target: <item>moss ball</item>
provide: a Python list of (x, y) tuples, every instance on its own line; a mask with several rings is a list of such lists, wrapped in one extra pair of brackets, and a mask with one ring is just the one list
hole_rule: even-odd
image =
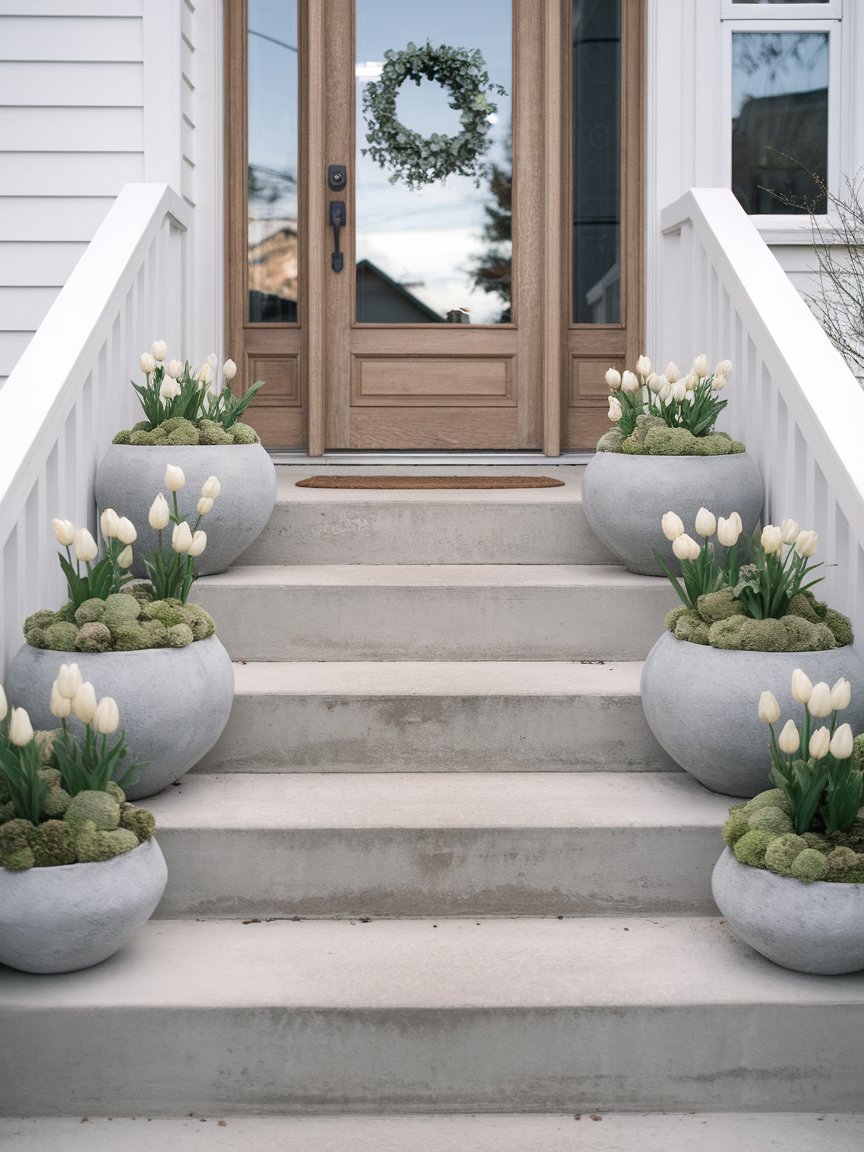
[(823, 854), (827, 854), (833, 846), (827, 837), (819, 833), (809, 831), (802, 834), (802, 837), (805, 841), (808, 847), (816, 850)]
[(163, 600), (156, 600), (144, 605), (142, 609), (142, 616), (146, 619), (161, 621), (167, 627), (182, 623), (187, 623), (185, 607), (179, 599), (167, 598)]
[(153, 446), (157, 441), (153, 431), (147, 431), (141, 430), (131, 432), (129, 438), (129, 443), (134, 446)]
[(774, 652), (782, 652), (786, 650), (786, 632), (780, 620), (771, 618), (760, 620), (749, 620), (741, 630), (741, 643), (743, 651)]
[(764, 808), (779, 808), (788, 815), (791, 811), (788, 801), (783, 791), (777, 787), (758, 794), (744, 804), (744, 810), (748, 815)]
[(75, 612), (75, 622), (79, 627), (92, 622), (96, 622), (101, 620), (105, 611), (106, 601), (98, 598), (91, 598), (83, 602)]
[(751, 829), (758, 829), (767, 831), (776, 836), (792, 832), (793, 824), (789, 815), (778, 807), (763, 807), (752, 813), (749, 818)]
[(751, 830), (735, 842), (733, 849), (734, 856), (740, 863), (756, 867), (763, 867), (767, 849), (774, 837), (769, 832), (760, 830)]
[(827, 647), (831, 648), (836, 645), (829, 631), (825, 636), (826, 630), (824, 625), (810, 621), (802, 617), (790, 613), (780, 619), (786, 635), (787, 651), (792, 652), (801, 652), (825, 650), (827, 640)]
[(834, 875), (841, 875), (853, 869), (860, 868), (862, 857), (850, 847), (839, 845), (832, 850), (826, 857), (830, 873)]
[(52, 819), (59, 819), (64, 816), (71, 802), (71, 797), (68, 792), (60, 787), (55, 787), (50, 790), (43, 805), (43, 814)]
[(231, 433), (225, 430), (221, 424), (208, 420), (203, 420), (199, 422), (199, 441), (201, 444), (214, 445), (224, 445), (233, 443), (233, 439)]
[(675, 635), (678, 640), (707, 646), (709, 642), (709, 626), (694, 612), (688, 611), (678, 619), (675, 628)]
[(167, 441), (170, 445), (183, 446), (189, 446), (198, 445), (200, 441), (200, 436), (198, 431), (191, 424), (189, 428), (182, 427), (176, 429), (168, 434)]
[(119, 785), (114, 780), (108, 780), (105, 791), (109, 795), (121, 806), (126, 803), (126, 798), (125, 794)]
[(747, 622), (748, 618), (742, 614), (712, 623), (709, 629), (709, 644), (713, 647), (723, 650), (741, 650), (742, 629)]
[(677, 622), (683, 615), (690, 611), (685, 605), (681, 604), (671, 609), (666, 615), (664, 623), (666, 630), (674, 633)]
[(166, 647), (168, 643), (168, 631), (164, 623), (158, 620), (144, 620), (138, 625), (144, 642), (144, 647), (152, 649)]
[(118, 444), (122, 445), (131, 443), (131, 434), (130, 430), (121, 430), (116, 433), (112, 439), (112, 444)]
[(30, 840), (36, 828), (27, 820), (14, 819), (0, 825), (0, 865), (10, 871), (24, 871), (34, 866), (34, 855), (30, 845)]
[(724, 840), (729, 847), (733, 847), (738, 840), (750, 830), (748, 815), (742, 809), (738, 808), (731, 811), (723, 827), (722, 832)]
[(790, 599), (788, 606), (787, 613), (794, 616), (802, 618), (814, 624), (820, 623), (821, 618), (817, 613), (814, 607), (813, 600), (804, 593), (798, 593)]
[(192, 432), (196, 431), (194, 423), (186, 418), (177, 416), (179, 417), (172, 417), (162, 422), (159, 426), (168, 436), (176, 431), (188, 432)]
[(114, 651), (136, 651), (143, 650), (148, 647), (145, 634), (138, 622), (116, 626), (111, 630)]
[(206, 639), (213, 635), (216, 630), (216, 624), (211, 615), (200, 605), (188, 602), (185, 606), (187, 616), (183, 622), (188, 624), (192, 631), (194, 640), (198, 641)]
[(79, 629), (74, 624), (63, 621), (58, 621), (44, 629), (44, 635), (45, 647), (50, 650), (64, 652), (74, 652)]
[(854, 638), (850, 619), (841, 613), (829, 608), (825, 614), (824, 623), (832, 634), (838, 646), (843, 646), (851, 644)]
[(92, 822), (97, 830), (111, 830), (118, 827), (120, 820), (120, 804), (107, 792), (87, 790), (79, 793), (73, 797), (66, 811), (64, 819), (73, 829), (82, 827), (85, 823)]
[(644, 446), (647, 454), (662, 456), (688, 456), (696, 454), (695, 445), (696, 438), (687, 429), (664, 427), (653, 427), (646, 434)]
[(597, 442), (596, 447), (596, 452), (618, 452), (622, 438), (620, 430), (616, 427), (608, 430)]
[(56, 617), (53, 611), (42, 609), (33, 613), (26, 618), (23, 627), (25, 633), (32, 628), (44, 627), (56, 621)]
[(800, 853), (807, 848), (807, 843), (802, 837), (790, 832), (776, 837), (770, 842), (765, 854), (765, 867), (771, 871), (781, 875), (790, 875), (792, 863)]
[(101, 620), (108, 628), (113, 629), (120, 626), (129, 624), (137, 620), (140, 610), (140, 606), (134, 597), (130, 597), (121, 593), (116, 593), (107, 597), (104, 604), (104, 610)]
[(52, 819), (42, 823), (35, 828), (30, 843), (34, 859), (34, 867), (52, 867), (73, 864), (76, 860), (76, 854), (71, 827), (62, 820)]
[(810, 883), (823, 879), (828, 874), (829, 866), (826, 856), (813, 848), (807, 848), (798, 854), (792, 863), (790, 871), (792, 876), (804, 883)]
[(25, 632), (25, 641), (30, 646), (39, 649), (47, 649), (48, 645), (45, 636), (45, 629), (41, 627), (35, 626)]
[(76, 649), (82, 652), (96, 653), (108, 651), (112, 646), (112, 635), (110, 630), (103, 622), (94, 622), (83, 625), (78, 631), (76, 639)]
[(730, 588), (726, 587), (715, 592), (704, 594), (697, 599), (697, 607), (699, 615), (708, 625), (742, 614), (742, 604), (736, 599)]
[(105, 861), (126, 853), (137, 847), (139, 842), (134, 833), (128, 829), (118, 828), (111, 830), (98, 830), (92, 821), (88, 821), (80, 828), (75, 831), (74, 842), (79, 862), (94, 862)]
[(133, 832), (141, 843), (151, 840), (154, 833), (156, 824), (155, 819), (151, 812), (137, 807), (131, 804), (125, 804), (121, 809), (120, 826)]
[(167, 637), (167, 641), (168, 647), (175, 648), (184, 648), (193, 642), (194, 638), (192, 630), (188, 624), (182, 623), (178, 623), (168, 628)]
[(236, 422), (230, 430), (235, 444), (255, 444), (259, 442), (259, 438), (257, 432), (249, 425), (242, 422)]

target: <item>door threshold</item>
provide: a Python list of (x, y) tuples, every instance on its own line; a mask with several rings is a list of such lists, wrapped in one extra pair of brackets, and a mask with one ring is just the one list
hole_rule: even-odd
[(547, 456), (538, 451), (455, 451), (449, 452), (419, 451), (353, 451), (349, 450), (327, 451), (323, 455), (312, 457), (302, 450), (270, 451), (274, 464), (309, 466), (376, 466), (460, 467), (489, 465), (550, 467), (564, 465), (586, 465), (593, 456), (594, 452), (570, 452), (555, 456)]

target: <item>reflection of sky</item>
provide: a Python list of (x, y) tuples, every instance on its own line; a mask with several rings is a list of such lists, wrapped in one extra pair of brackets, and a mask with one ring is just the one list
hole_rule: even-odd
[[(817, 90), (827, 88), (829, 65), (828, 34), (824, 32), (735, 32), (733, 37), (732, 116), (736, 118), (747, 98), (772, 96)], [(744, 60), (759, 64), (754, 71), (745, 71)]]
[(297, 206), (296, 182), (298, 153), (298, 54), (297, 0), (249, 0), (248, 95), (249, 164), (279, 173), (290, 173), (295, 182), (288, 187), (283, 179), (275, 183), (284, 193), (276, 203), (261, 206), (261, 214), (269, 218), (296, 218)]

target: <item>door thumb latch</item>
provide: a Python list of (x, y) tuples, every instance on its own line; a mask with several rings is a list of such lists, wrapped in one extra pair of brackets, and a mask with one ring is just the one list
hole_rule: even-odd
[(332, 200), (329, 206), (329, 221), (334, 233), (334, 250), (331, 256), (331, 267), (333, 271), (340, 273), (343, 269), (343, 255), (340, 248), (340, 229), (346, 225), (346, 206), (344, 201)]

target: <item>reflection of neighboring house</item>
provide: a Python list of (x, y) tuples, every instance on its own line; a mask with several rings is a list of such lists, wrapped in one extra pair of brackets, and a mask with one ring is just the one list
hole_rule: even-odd
[(585, 302), (590, 312), (590, 323), (613, 323), (615, 318), (621, 314), (621, 275), (620, 262), (616, 261), (600, 280), (595, 283), (586, 293)]
[(443, 317), (426, 305), (372, 262), (364, 259), (356, 264), (357, 290), (357, 321), (363, 323), (418, 323), (443, 322)]
[[(773, 213), (777, 211), (777, 199), (774, 193), (797, 200), (813, 201), (820, 198), (820, 190), (811, 172), (825, 180), (825, 142), (828, 130), (828, 89), (816, 90), (749, 99), (733, 122), (732, 145), (732, 169), (736, 177), (734, 192), (747, 213)], [(770, 146), (776, 139), (795, 140), (795, 155), (784, 155)]]
[(290, 223), (280, 228), (249, 248), (249, 318), (251, 322), (297, 322), (298, 272), (298, 243), (296, 223)]

